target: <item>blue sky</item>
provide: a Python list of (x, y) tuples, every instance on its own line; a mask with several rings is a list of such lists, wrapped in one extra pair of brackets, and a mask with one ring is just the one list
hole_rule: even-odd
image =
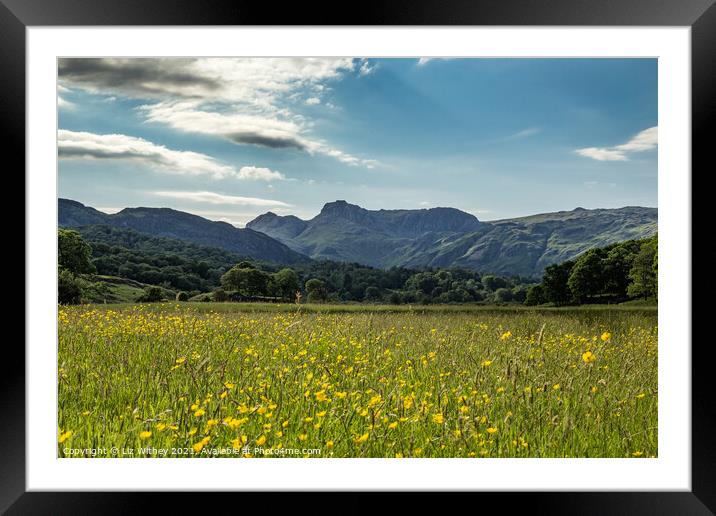
[(341, 198), (369, 209), (455, 207), (489, 220), (584, 207), (657, 206), (657, 61), (653, 59), (231, 59), (166, 59), (62, 59), (59, 64), (59, 195), (110, 212), (129, 206), (170, 207), (241, 226), (266, 210), (310, 219), (327, 203)]

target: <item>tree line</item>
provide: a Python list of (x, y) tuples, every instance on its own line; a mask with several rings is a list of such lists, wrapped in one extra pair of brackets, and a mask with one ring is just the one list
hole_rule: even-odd
[(658, 289), (658, 234), (648, 239), (627, 241), (589, 250), (582, 254), (576, 259), (548, 266), (545, 270), (541, 283), (530, 288), (527, 293), (526, 304), (537, 305), (549, 303), (557, 306), (599, 303), (617, 303), (637, 299), (648, 301), (657, 299)]
[(642, 240), (632, 240), (586, 251), (576, 259), (547, 267), (542, 279), (498, 276), (460, 268), (441, 269), (392, 267), (384, 270), (353, 263), (315, 261), (290, 267), (242, 258), (234, 253), (169, 239), (147, 236), (128, 230), (99, 226), (81, 228), (89, 243), (79, 231), (64, 229), (58, 230), (58, 298), (60, 303), (78, 303), (107, 287), (96, 274), (131, 279), (149, 285), (140, 301), (161, 301), (170, 295), (179, 300), (218, 301), (243, 300), (330, 302), (408, 303), (437, 304), (457, 303), (551, 305), (561, 306), (594, 303), (617, 303), (632, 299), (656, 300), (657, 290), (657, 236)]

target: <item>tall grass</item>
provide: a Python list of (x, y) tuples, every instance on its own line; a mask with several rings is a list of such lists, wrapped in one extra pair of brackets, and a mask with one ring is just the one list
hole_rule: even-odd
[(375, 307), (373, 311), (345, 306), (240, 305), (199, 303), (60, 308), (59, 320), (59, 455), (138, 456), (261, 456), (266, 449), (283, 456), (305, 455), (327, 457), (652, 457), (657, 455), (657, 334), (655, 310), (510, 310), (419, 307)]

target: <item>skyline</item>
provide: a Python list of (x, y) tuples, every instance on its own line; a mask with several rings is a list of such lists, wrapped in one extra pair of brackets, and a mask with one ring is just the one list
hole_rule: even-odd
[(372, 59), (353, 58), (75, 59), (59, 60), (58, 109), (59, 195), (108, 212), (135, 206), (168, 207), (241, 226), (266, 211), (308, 219), (316, 215), (324, 204), (340, 198), (368, 209), (413, 209), (450, 206), (473, 214), (483, 221), (577, 208), (613, 208), (631, 205), (657, 207), (657, 61), (653, 59)]

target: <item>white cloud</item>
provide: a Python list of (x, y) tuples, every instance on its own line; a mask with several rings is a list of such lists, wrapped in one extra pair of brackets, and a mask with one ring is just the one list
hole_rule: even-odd
[(531, 127), (517, 132), (507, 137), (506, 139), (509, 140), (521, 139), (538, 134), (543, 130), (538, 127)]
[(308, 105), (317, 105), (321, 103), (321, 100), (317, 97), (310, 97), (304, 102)]
[(269, 182), (275, 180), (282, 180), (286, 179), (284, 175), (277, 171), (273, 171), (267, 168), (251, 166), (244, 166), (239, 170), (238, 177), (239, 179), (250, 180), (257, 180)]
[(234, 167), (220, 163), (210, 156), (194, 152), (172, 150), (140, 138), (117, 134), (98, 135), (93, 133), (58, 130), (58, 147), (60, 159), (101, 159), (130, 161), (163, 172), (184, 175), (209, 175), (217, 179), (235, 177), (241, 180), (265, 181), (284, 180), (287, 178), (281, 173), (264, 167), (244, 166), (237, 171)]
[(258, 115), (250, 115), (237, 112), (213, 112), (200, 110), (194, 102), (184, 101), (182, 102), (162, 102), (157, 104), (142, 106), (141, 110), (147, 113), (147, 120), (166, 124), (180, 131), (207, 134), (222, 137), (237, 144), (259, 146), (277, 149), (291, 148), (313, 154), (319, 154), (332, 157), (346, 164), (354, 166), (360, 165), (373, 169), (379, 163), (375, 160), (364, 159), (334, 148), (322, 141), (305, 137), (303, 124), (296, 122)]
[(251, 206), (274, 207), (291, 207), (291, 205), (277, 200), (238, 196), (221, 194), (207, 191), (153, 191), (152, 194), (157, 196), (199, 203), (215, 205), (230, 205)]
[(77, 132), (66, 130), (58, 130), (58, 155), (60, 159), (88, 159), (125, 161), (142, 165), (161, 172), (182, 175), (207, 175), (217, 179), (235, 176), (237, 173), (234, 167), (222, 164), (213, 158), (204, 154), (188, 151), (176, 151), (140, 138), (118, 134), (97, 134), (86, 132)]
[(642, 131), (635, 136), (625, 144), (616, 146), (615, 149), (625, 152), (636, 152), (650, 150), (656, 147), (658, 143), (658, 127), (655, 126)]
[(366, 76), (372, 74), (375, 70), (376, 66), (371, 64), (368, 59), (362, 59), (361, 62), (358, 72), (359, 76)]
[(575, 150), (576, 154), (600, 161), (628, 161), (630, 153), (652, 150), (658, 145), (658, 127), (656, 126), (644, 130), (633, 137), (626, 143), (607, 148), (599, 147), (590, 147)]
[(58, 95), (57, 102), (58, 108), (63, 109), (73, 109), (76, 107), (75, 104)]
[[(222, 137), (241, 145), (255, 145), (277, 149), (293, 148), (313, 154), (317, 153), (333, 157), (344, 163), (354, 165), (375, 166), (376, 161), (356, 157), (310, 135), (311, 124), (301, 115), (291, 111), (288, 99), (305, 90), (321, 91), (325, 89), (324, 82), (339, 79), (347, 72), (358, 70), (361, 75), (373, 70), (367, 61), (349, 58), (155, 58), (107, 59), (66, 58), (59, 61), (59, 79), (62, 87), (70, 86), (98, 94), (121, 96), (149, 101), (137, 110), (150, 122), (165, 124), (176, 130)], [(321, 99), (312, 95), (307, 103), (312, 104)]]
[(627, 161), (628, 159), (626, 155), (621, 151), (604, 148), (589, 147), (587, 148), (579, 149), (575, 151), (578, 155), (600, 161)]
[(226, 222), (237, 227), (244, 227), (247, 222), (266, 212), (266, 208), (258, 207), (252, 210), (250, 207), (245, 210), (237, 212), (232, 209), (228, 211), (223, 211), (196, 209), (185, 209), (181, 210), (212, 220)]

